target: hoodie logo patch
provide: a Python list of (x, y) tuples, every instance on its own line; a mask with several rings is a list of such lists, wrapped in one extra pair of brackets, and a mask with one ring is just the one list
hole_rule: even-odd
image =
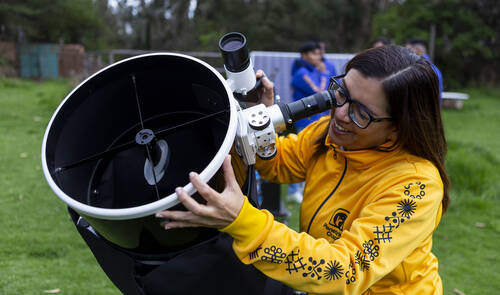
[(327, 236), (328, 236), (335, 240), (339, 238), (340, 238), (342, 232), (344, 228), (345, 221), (346, 221), (350, 213), (348, 210), (341, 208), (337, 208), (333, 213), (328, 223), (325, 222), (323, 226), (325, 228), (327, 232)]

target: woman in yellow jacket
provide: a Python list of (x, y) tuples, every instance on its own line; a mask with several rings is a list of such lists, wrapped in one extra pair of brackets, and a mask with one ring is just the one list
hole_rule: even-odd
[[(260, 160), (256, 165), (263, 178), (274, 182), (285, 183), (306, 182), (300, 214), (300, 234), (275, 220), (268, 211), (255, 209), (242, 194), (237, 183), (228, 156), (223, 165), (226, 182), (226, 189), (220, 194), (201, 181), (196, 173), (190, 173), (190, 180), (208, 203), (201, 206), (181, 189), (176, 192), (189, 212), (162, 211), (157, 216), (172, 219), (165, 225), (165, 229), (194, 226), (208, 226), (218, 228), (234, 237), (233, 249), (243, 263), (252, 264), (266, 275), (299, 290), (314, 294), (442, 294), (442, 284), (438, 272), (438, 260), (432, 253), (432, 234), (448, 204), (448, 178), (443, 164), (447, 148), (440, 114), (438, 80), (429, 63), (424, 59), (404, 48), (395, 45), (366, 50), (354, 57), (346, 66), (346, 74), (331, 78), (330, 89), (335, 90), (335, 106), (330, 115), (309, 126), (298, 135), (277, 138), (277, 156), (270, 160)], [(262, 102), (272, 104), (272, 82), (263, 78), (267, 96)]]

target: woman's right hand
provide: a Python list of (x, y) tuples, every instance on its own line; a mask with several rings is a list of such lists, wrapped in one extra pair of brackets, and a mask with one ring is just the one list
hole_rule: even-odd
[(265, 74), (263, 70), (258, 70), (256, 73), (256, 77), (257, 79), (262, 77), (262, 86), (260, 90), (259, 88), (259, 95), (260, 99), (257, 103), (253, 104), (247, 103), (248, 108), (249, 107), (258, 104), (262, 103), (268, 107), (274, 104), (274, 83), (271, 81), (269, 79)]

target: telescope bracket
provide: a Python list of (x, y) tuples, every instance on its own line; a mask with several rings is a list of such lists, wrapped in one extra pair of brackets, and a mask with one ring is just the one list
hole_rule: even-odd
[(238, 110), (238, 128), (236, 134), (236, 148), (239, 155), (242, 156), (247, 165), (254, 165), (256, 160), (255, 156), (256, 154), (263, 159), (270, 159), (274, 157), (276, 153), (275, 130), (271, 115), (265, 105), (261, 104), (243, 110), (241, 109)]

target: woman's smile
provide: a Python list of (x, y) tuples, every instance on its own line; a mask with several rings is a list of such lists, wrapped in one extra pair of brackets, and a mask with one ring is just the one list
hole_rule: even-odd
[(336, 118), (332, 118), (332, 128), (336, 134), (341, 135), (346, 135), (351, 133), (350, 131), (342, 127), (335, 119)]

